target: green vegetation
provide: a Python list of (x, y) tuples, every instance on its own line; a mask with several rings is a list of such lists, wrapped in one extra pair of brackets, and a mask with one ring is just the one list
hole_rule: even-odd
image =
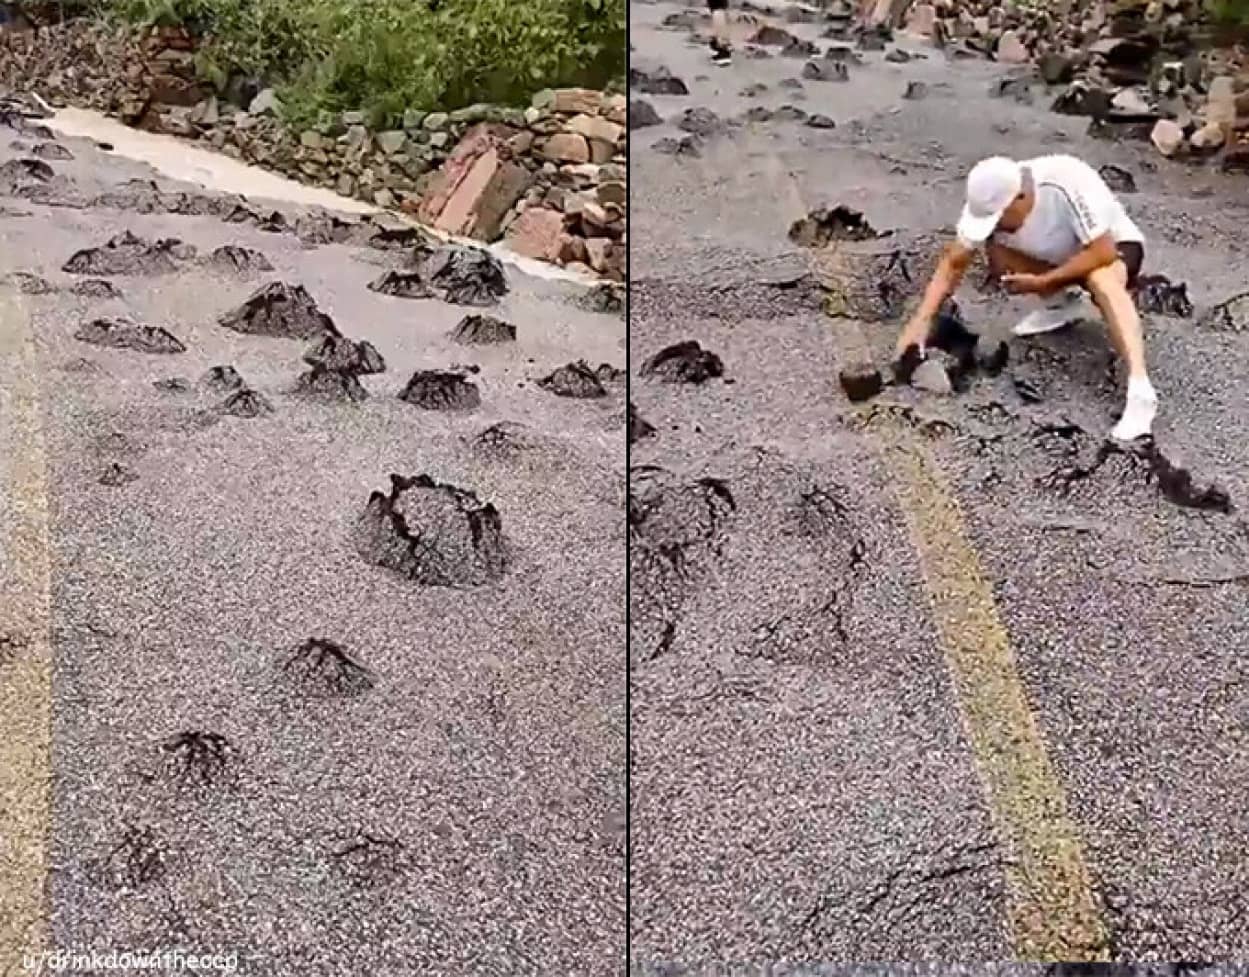
[(197, 58), (201, 75), (222, 90), (233, 75), (257, 77), (277, 86), (289, 117), (310, 121), (323, 111), (366, 110), (377, 124), (396, 119), (405, 109), (451, 110), (478, 102), (519, 104), (541, 88), (574, 85), (601, 87), (623, 78), (627, 55), (627, 0), (98, 0), (104, 13), (137, 24), (181, 25), (206, 40)]
[(1212, 18), (1215, 22), (1223, 25), (1249, 27), (1249, 0), (1207, 0), (1207, 6)]

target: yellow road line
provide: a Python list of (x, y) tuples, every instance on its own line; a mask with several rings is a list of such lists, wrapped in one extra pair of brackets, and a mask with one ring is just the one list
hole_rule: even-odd
[(51, 812), (51, 670), (49, 526), (45, 448), (40, 413), (34, 345), (25, 309), (0, 293), (0, 623), (0, 975), (22, 974), (22, 955), (48, 948), (48, 840)]
[[(1065, 788), (1053, 765), (1018, 671), (1010, 640), (953, 491), (932, 452), (917, 433), (893, 423), (879, 428), (878, 447), (893, 475), (894, 488), (921, 560), (924, 581), (964, 725), (983, 784), (994, 825), (1010, 853), (1006, 870), (1009, 920), (1016, 957), (1026, 961), (1099, 961), (1109, 959), (1109, 933), (1101, 901), (1085, 860), (1079, 832), (1069, 814)], [(780, 205), (796, 218), (808, 212), (796, 182), (775, 155), (769, 157), (770, 175)], [(857, 323), (841, 320), (842, 361), (858, 360), (870, 346)], [(812, 271), (819, 276), (820, 254), (812, 256)]]

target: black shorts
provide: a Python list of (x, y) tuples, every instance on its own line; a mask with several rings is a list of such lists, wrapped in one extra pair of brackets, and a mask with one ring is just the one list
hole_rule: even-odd
[(728, 0), (708, 0), (708, 8), (712, 11), (720, 11), (728, 9)]
[(1142, 268), (1144, 255), (1143, 245), (1138, 242), (1118, 242), (1116, 248), (1120, 259), (1124, 262), (1127, 273), (1127, 287), (1135, 287)]

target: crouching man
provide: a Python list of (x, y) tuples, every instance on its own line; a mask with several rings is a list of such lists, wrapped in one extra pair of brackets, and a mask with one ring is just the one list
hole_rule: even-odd
[(1091, 296), (1129, 373), (1124, 410), (1110, 437), (1125, 443), (1149, 434), (1157, 409), (1157, 395), (1147, 375), (1142, 329), (1130, 288), (1134, 285), (1144, 259), (1143, 235), (1099, 174), (1083, 161), (1069, 155), (1051, 155), (1023, 161), (994, 156), (978, 163), (967, 178), (966, 201), (957, 228), (957, 237), (942, 257), (916, 311), (896, 342), (899, 355), (910, 345), (924, 346), (941, 303), (957, 289), (976, 249), (984, 245), (990, 269), (1011, 293), (1036, 295), (1041, 304), (1013, 328), (1015, 335), (1026, 336), (1051, 331), (1090, 313), (1084, 295)]

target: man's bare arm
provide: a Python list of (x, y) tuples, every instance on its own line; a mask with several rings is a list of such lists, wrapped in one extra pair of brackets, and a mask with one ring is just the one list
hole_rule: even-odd
[(1113, 237), (1107, 233), (1097, 238), (1078, 252), (1066, 262), (1041, 276), (1047, 291), (1054, 291), (1069, 285), (1085, 281), (1090, 274), (1100, 268), (1114, 263), (1119, 257)]
[(955, 240), (946, 248), (928, 284), (917, 308), (900, 335), (896, 344), (896, 353), (900, 356), (910, 345), (922, 345), (927, 340), (934, 318), (945, 300), (957, 290), (974, 254), (973, 250)]

